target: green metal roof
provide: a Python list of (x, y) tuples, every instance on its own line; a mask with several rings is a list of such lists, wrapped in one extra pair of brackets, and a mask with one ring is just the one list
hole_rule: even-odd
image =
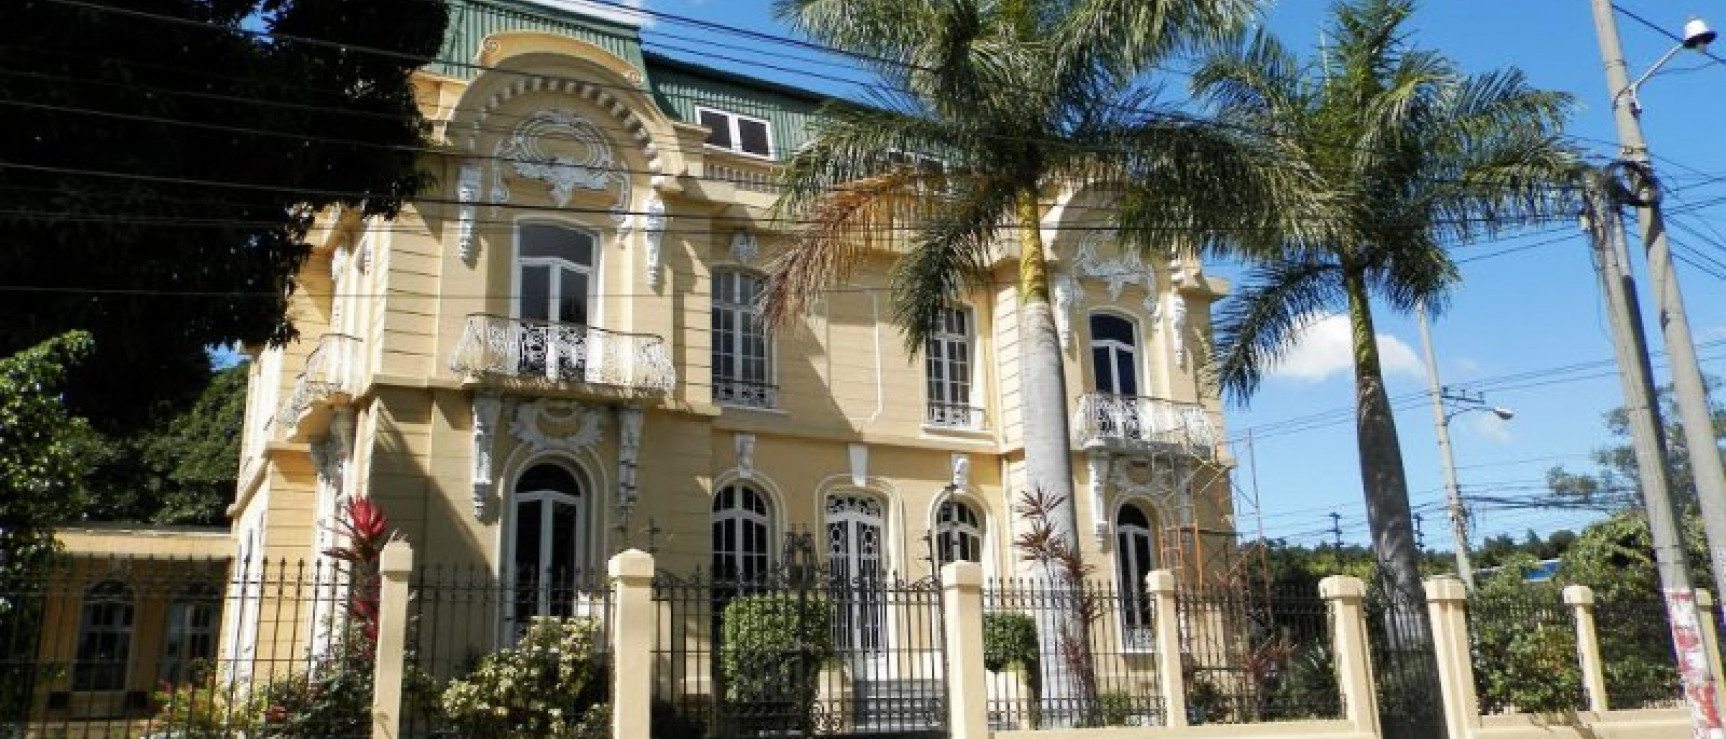
[(639, 69), (645, 69), (638, 29), (629, 25), (536, 3), (480, 0), (450, 0), (449, 23), (444, 44), (438, 55), (439, 60), (428, 66), (436, 73), (459, 78), (473, 78), (480, 71), (470, 66), (477, 57), (484, 39), (489, 35), (513, 31), (540, 31), (564, 35), (596, 45), (623, 59)]

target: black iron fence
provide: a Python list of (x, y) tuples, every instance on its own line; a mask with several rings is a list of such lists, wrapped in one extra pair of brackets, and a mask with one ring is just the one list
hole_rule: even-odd
[(1555, 584), (1517, 584), (1510, 586), (1490, 584), (1478, 589), (1467, 605), (1478, 709), (1483, 714), (1528, 712), (1548, 713), (1589, 708), (1577, 658), (1576, 625)]
[(776, 570), (734, 578), (661, 574), (655, 581), (656, 639), (654, 649), (655, 735), (670, 737), (711, 737), (845, 735), (944, 736), (946, 721), (946, 688), (940, 587), (934, 580), (905, 581), (851, 559), (817, 563), (807, 556), (786, 558)]
[(1341, 714), (1341, 701), (1332, 651), (1327, 606), (1317, 593), (1239, 588), (1190, 588), (1177, 593), (1183, 648), (1182, 660), (1189, 720), (1192, 724), (1243, 723), (1339, 718)]
[[(1155, 653), (1155, 607), (1143, 588), (1118, 589), (1109, 581), (1087, 581), (1069, 586), (1036, 579), (1006, 579), (989, 582), (984, 589), (983, 630), (986, 668), (991, 672), (987, 705), (991, 724), (997, 729), (1048, 728), (1079, 726), (1154, 726), (1166, 724)], [(1061, 634), (1058, 644), (1045, 644), (1042, 634)]]
[(74, 737), (169, 736), (369, 737), (377, 607), (375, 589), (353, 587), (351, 574), (332, 564), (276, 561), (232, 564), (228, 559), (67, 558), (0, 586), (0, 735)]
[(422, 737), (555, 736), (599, 738), (609, 736), (611, 641), (613, 593), (604, 571), (584, 570), (501, 578), (490, 567), (434, 565), (418, 567), (410, 581), (403, 698), (403, 734)]
[(1638, 597), (1603, 598), (1597, 601), (1595, 611), (1608, 703), (1612, 709), (1661, 708), (1683, 706), (1686, 701), (1679, 676), (1665, 603), (1655, 593)]
[(1380, 580), (1369, 585), (1365, 606), (1369, 649), (1374, 676), (1382, 736), (1388, 739), (1439, 739), (1445, 736), (1442, 691), (1426, 599), (1420, 586), (1402, 587)]

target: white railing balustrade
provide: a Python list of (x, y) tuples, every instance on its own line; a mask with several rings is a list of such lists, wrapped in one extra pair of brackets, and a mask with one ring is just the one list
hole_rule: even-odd
[(1129, 396), (1100, 393), (1087, 393), (1081, 397), (1072, 425), (1076, 442), (1082, 447), (1105, 445), (1167, 445), (1181, 448), (1189, 453), (1209, 455), (1218, 441), (1218, 434), (1208, 411), (1202, 405), (1138, 396)]
[(334, 333), (321, 335), (302, 372), (296, 377), (292, 391), (277, 415), (276, 420), (286, 435), (291, 436), (303, 416), (315, 404), (328, 401), (338, 393), (351, 394), (356, 391), (356, 364), (359, 360), (360, 340), (352, 336)]
[(450, 362), (451, 371), (473, 378), (494, 377), (609, 386), (641, 391), (666, 392), (676, 385), (676, 371), (665, 341), (658, 336), (622, 333), (579, 324), (520, 319), (484, 314), (470, 315)]

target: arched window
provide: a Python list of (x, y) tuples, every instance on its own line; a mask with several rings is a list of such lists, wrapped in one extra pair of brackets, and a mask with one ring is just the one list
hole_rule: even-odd
[(159, 679), (173, 685), (195, 681), (202, 676), (191, 674), (198, 663), (214, 659), (216, 634), (221, 612), (221, 595), (215, 587), (206, 583), (197, 583), (188, 586), (178, 594), (169, 609)]
[(541, 374), (553, 380), (584, 379), (586, 358), (586, 327), (589, 323), (591, 299), (594, 293), (596, 239), (591, 233), (549, 223), (524, 223), (519, 226), (519, 239), (516, 272), (516, 318), (521, 320), (520, 371), (525, 374)]
[(1152, 606), (1146, 590), (1146, 576), (1156, 567), (1153, 530), (1150, 519), (1142, 508), (1130, 503), (1121, 507), (1116, 517), (1116, 555), (1120, 591), (1123, 597), (1123, 625), (1126, 631), (1126, 643), (1132, 645), (1149, 645), (1154, 637), (1151, 633)]
[(765, 497), (748, 485), (732, 484), (722, 488), (714, 498), (711, 524), (712, 546), (712, 575), (717, 582), (749, 582), (760, 578), (767, 570), (769, 563), (771, 521), (770, 508)]
[(524, 471), (517, 480), (513, 502), (512, 553), (513, 574), (517, 589), (514, 617), (519, 625), (535, 616), (570, 616), (583, 557), (585, 516), (583, 509), (582, 486), (574, 472), (560, 464), (539, 463)]
[(771, 374), (771, 346), (758, 306), (765, 280), (760, 275), (736, 270), (716, 270), (713, 275), (711, 330), (712, 354), (711, 358), (714, 402), (719, 404), (761, 408), (776, 408), (777, 400)]
[(1093, 313), (1089, 319), (1094, 383), (1096, 392), (1122, 396), (1137, 396), (1139, 392), (1137, 331), (1133, 322), (1117, 315), (1106, 313)]
[(936, 532), (936, 555), (939, 565), (957, 561), (982, 562), (982, 528), (979, 517), (973, 508), (964, 502), (949, 500), (941, 504), (937, 511)]
[(133, 591), (128, 585), (115, 581), (103, 581), (89, 588), (86, 592), (82, 608), (76, 657), (73, 673), (73, 691), (122, 691), (126, 689), (134, 616)]
[(980, 413), (972, 407), (971, 388), (973, 367), (972, 354), (972, 335), (970, 313), (964, 308), (951, 307), (942, 309), (936, 329), (926, 341), (925, 354), (927, 393), (926, 421), (933, 426), (973, 428), (981, 424)]

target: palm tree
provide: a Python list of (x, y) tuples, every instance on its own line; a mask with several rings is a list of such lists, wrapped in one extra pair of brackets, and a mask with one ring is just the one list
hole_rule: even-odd
[[(1070, 551), (1078, 551), (1062, 354), (1054, 322), (1041, 221), (1045, 201), (1065, 188), (1106, 187), (1120, 198), (1116, 219), (1122, 248), (1161, 252), (1173, 246), (1198, 246), (1206, 234), (1234, 233), (1242, 243), (1255, 243), (1253, 234), (1299, 232), (1301, 222), (1276, 220), (1277, 215), (1301, 210), (1288, 200), (1315, 190), (1284, 164), (1298, 160), (1261, 151), (1278, 143), (1152, 111), (1153, 93), (1141, 80), (1156, 61), (1231, 37), (1253, 14), (1258, 0), (779, 0), (775, 13), (801, 33), (862, 59), (884, 83), (869, 105), (838, 101), (825, 105), (809, 143), (786, 162), (776, 214), (803, 222), (796, 244), (776, 266), (765, 301), (769, 320), (784, 323), (870, 254), (890, 253), (893, 314), (913, 354), (933, 331), (942, 308), (963, 291), (987, 284), (999, 240), (1016, 247), (1024, 408), (1028, 488), (1051, 500), (1050, 535)], [(906, 153), (936, 158), (940, 166), (909, 161)], [(1046, 699), (1063, 683), (1057, 678), (1044, 680)], [(1059, 669), (1060, 659), (1044, 659), (1045, 670)]]
[[(1385, 389), (1373, 317), (1374, 298), (1403, 313), (1423, 304), (1437, 309), (1460, 275), (1445, 246), (1557, 213), (1577, 160), (1559, 132), (1570, 101), (1564, 94), (1533, 89), (1516, 69), (1466, 76), (1441, 54), (1411, 45), (1404, 26), (1416, 7), (1412, 0), (1351, 0), (1334, 5), (1327, 41), (1316, 58), (1302, 64), (1274, 38), (1259, 32), (1237, 49), (1213, 55), (1194, 75), (1194, 92), (1213, 107), (1219, 122), (1279, 138), (1316, 174), (1317, 196), (1350, 204), (1318, 240), (1303, 232), (1270, 251), (1247, 247), (1238, 250), (1257, 264), (1237, 296), (1219, 311), (1213, 367), (1222, 386), (1243, 403), (1257, 390), (1262, 371), (1289, 350), (1309, 319), (1343, 307), (1351, 325), (1360, 473), (1381, 583), (1414, 604), (1423, 603), (1406, 481), (1394, 419)], [(1410, 607), (1398, 616), (1422, 643), (1431, 636), (1423, 607)]]

